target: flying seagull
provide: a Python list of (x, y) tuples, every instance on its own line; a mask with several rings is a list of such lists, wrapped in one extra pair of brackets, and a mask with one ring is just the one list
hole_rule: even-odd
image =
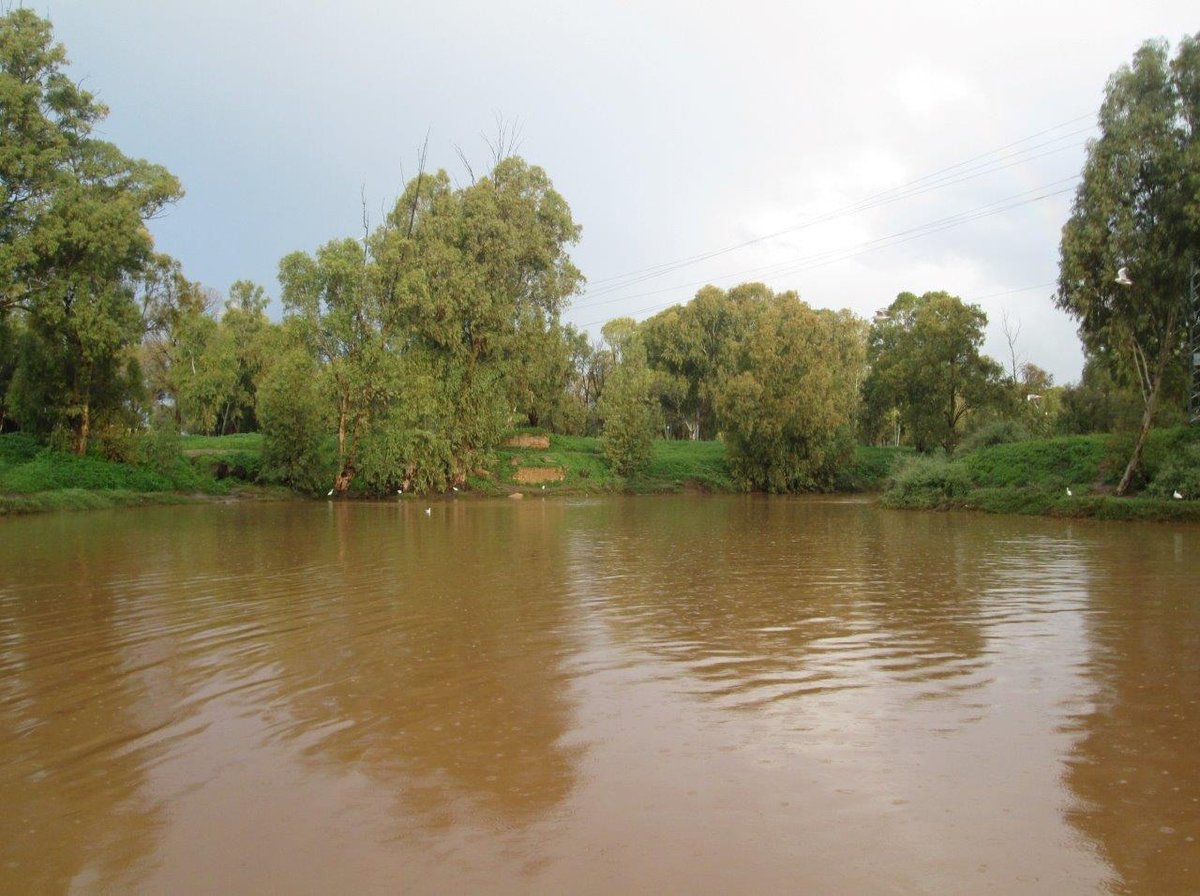
[(1114, 282), (1123, 286), (1128, 286), (1132, 285), (1132, 282), (1128, 275), (1127, 267), (1121, 267), (1118, 272)]

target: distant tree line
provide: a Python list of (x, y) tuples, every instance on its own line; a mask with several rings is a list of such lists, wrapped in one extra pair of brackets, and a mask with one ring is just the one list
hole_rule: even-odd
[[(581, 231), (545, 171), (497, 147), (490, 171), (461, 188), (423, 164), (380, 224), (280, 261), (282, 320), (271, 322), (264, 288), (239, 280), (224, 297), (186, 279), (177, 262), (155, 251), (146, 223), (183, 194), (179, 182), (163, 167), (127, 157), (94, 134), (107, 109), (63, 74), (66, 58), (47, 21), (22, 8), (0, 18), (0, 430), (34, 432), (61, 449), (135, 461), (146, 430), (215, 434), (262, 431), (266, 472), (305, 491), (439, 490), (466, 481), (511, 428), (526, 425), (561, 433), (598, 435), (615, 470), (634, 476), (650, 462), (654, 438), (723, 439), (733, 474), (746, 487), (780, 492), (830, 488), (859, 443), (904, 444), (925, 452), (1018, 437), (1135, 428), (1181, 418), (1187, 400), (1185, 269), (1198, 241), (1200, 43), (1188, 38), (1171, 60), (1164, 45), (1148, 44), (1112, 78), (1070, 221), (1064, 230), (1058, 304), (1079, 319), (1088, 359), (1079, 385), (1059, 387), (1044, 370), (1018, 357), (1017, 330), (1004, 323), (1010, 351), (1006, 366), (981, 353), (987, 319), (982, 309), (945, 292), (901, 293), (871, 321), (807, 305), (798, 295), (751, 282), (726, 290), (707, 285), (690, 300), (643, 320), (615, 319), (594, 339), (561, 320), (585, 280), (568, 253)], [(1133, 286), (1113, 281), (1118, 265), (1134, 274)]]

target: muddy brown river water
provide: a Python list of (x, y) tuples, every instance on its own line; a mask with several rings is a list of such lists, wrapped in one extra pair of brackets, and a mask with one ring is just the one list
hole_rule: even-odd
[(889, 512), (864, 499), (689, 497), (503, 501), (366, 504), (306, 503), (209, 505), (0, 519), (0, 893), (295, 894), (453, 893), (1190, 894), (1200, 892), (1200, 527)]

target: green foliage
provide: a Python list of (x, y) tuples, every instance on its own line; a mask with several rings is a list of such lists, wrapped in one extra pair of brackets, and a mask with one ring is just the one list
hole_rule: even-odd
[(1184, 499), (1200, 500), (1200, 442), (1187, 446), (1182, 453), (1167, 460), (1163, 463), (1146, 489), (1147, 496), (1161, 498), (1172, 498), (1175, 493), (1179, 493)]
[(181, 438), (172, 413), (166, 407), (157, 407), (154, 412), (149, 430), (142, 440), (141, 452), (143, 462), (152, 469), (162, 472), (171, 469), (181, 454)]
[[(1079, 321), (1079, 331), (1090, 357), (1106, 365), (1116, 381), (1133, 386), (1142, 396), (1142, 421), (1117, 491), (1123, 493), (1134, 484), (1144, 440), (1154, 421), (1165, 384), (1183, 374), (1189, 308), (1187, 293), (1189, 269), (1200, 243), (1200, 205), (1195, 201), (1200, 178), (1200, 130), (1196, 129), (1200, 99), (1200, 37), (1183, 39), (1174, 60), (1169, 59), (1165, 41), (1146, 42), (1135, 54), (1131, 65), (1120, 68), (1109, 80), (1099, 115), (1100, 138), (1089, 142), (1088, 154), (1069, 220), (1062, 230), (1057, 305)], [(1123, 267), (1130, 283), (1116, 283), (1115, 273)]]
[(1143, 402), (1136, 389), (1116, 381), (1106, 360), (1090, 356), (1086, 359), (1079, 384), (1064, 387), (1062, 398), (1062, 407), (1056, 426), (1058, 434), (1066, 435), (1075, 434), (1106, 433), (1134, 429), (1138, 426), (1143, 409)]
[[(618, 474), (603, 455), (601, 438), (552, 434), (548, 450), (507, 447), (499, 448), (493, 461), (494, 477), (471, 477), (470, 486), (485, 492), (505, 488), (530, 489), (516, 481), (515, 473), (522, 466), (543, 466), (561, 469), (565, 475), (562, 481), (545, 483), (545, 492), (609, 492), (616, 491), (640, 493), (674, 492), (686, 488), (723, 492), (737, 490), (725, 459), (725, 446), (718, 441), (653, 440), (651, 459), (641, 472), (628, 477)], [(532, 486), (539, 494), (544, 490), (539, 486)]]
[(1016, 421), (1010, 420), (998, 420), (980, 427), (970, 432), (959, 444), (955, 453), (960, 456), (985, 447), (1002, 444), (1025, 441), (1029, 439), (1029, 434), (1023, 425)]
[(1006, 401), (1000, 365), (980, 353), (987, 317), (981, 309), (945, 292), (930, 292), (920, 296), (902, 292), (870, 328), (867, 357), (870, 371), (863, 383), (864, 415), (862, 430), (873, 434), (882, 428), (884, 418), (895, 410), (917, 450), (926, 451), (938, 446), (952, 452), (971, 414)]
[(1070, 485), (1079, 486), (1102, 481), (1110, 467), (1106, 460), (1110, 455), (1109, 438), (1104, 436), (1078, 436), (996, 445), (982, 448), (962, 458), (960, 462), (969, 473), (973, 483), (981, 487), (1017, 487), (1031, 485), (1061, 491)]
[(657, 409), (652, 399), (653, 375), (645, 365), (644, 356), (631, 358), (629, 351), (609, 376), (598, 408), (604, 422), (603, 435), (601, 441), (604, 456), (620, 476), (629, 476), (642, 472), (649, 464), (653, 456), (653, 439), (658, 427)]
[(163, 472), (106, 460), (100, 457), (42, 450), (30, 460), (3, 469), (0, 473), (0, 491), (27, 494), (39, 492), (69, 489), (100, 490), (119, 490), (149, 492), (198, 489), (206, 485), (193, 468), (179, 457)]
[(317, 494), (333, 480), (332, 465), (321, 449), (326, 436), (330, 414), (322, 376), (315, 362), (302, 351), (292, 350), (277, 360), (259, 387), (257, 395), (257, 416), (262, 426), (262, 473), (268, 481), (284, 483), (304, 493)]
[(834, 490), (838, 492), (869, 492), (882, 491), (887, 485), (892, 471), (898, 462), (911, 454), (911, 449), (905, 447), (885, 446), (866, 446), (860, 445), (856, 447), (852, 464), (839, 472), (834, 484)]
[(42, 443), (33, 435), (29, 433), (14, 432), (10, 433), (0, 434), (0, 469), (28, 462), (34, 458), (43, 447)]
[(144, 222), (182, 194), (178, 182), (164, 168), (124, 156), (116, 147), (91, 135), (108, 110), (62, 72), (67, 60), (63, 47), (53, 42), (50, 24), (29, 10), (17, 8), (0, 17), (0, 133), (4, 135), (0, 166), (3, 200), (0, 204), (0, 317), (19, 309), (26, 335), (7, 389), (6, 410), (26, 429), (44, 433), (66, 426), (73, 431), (75, 452), (84, 454), (95, 423), (105, 414), (139, 398), (140, 376), (131, 354), (141, 334), (141, 320), (134, 302), (134, 283), (152, 259), (152, 241)]
[(882, 500), (885, 506), (932, 509), (955, 506), (971, 492), (973, 485), (971, 477), (966, 466), (961, 461), (951, 461), (941, 455), (923, 455), (904, 458), (898, 463), (892, 475), (889, 487)]
[(852, 424), (857, 408), (857, 385), (863, 370), (862, 323), (848, 314), (814, 310), (792, 293), (774, 295), (764, 288), (756, 291), (756, 302), (745, 307), (746, 321), (744, 334), (732, 351), (730, 371), (720, 384), (715, 407), (729, 448), (729, 463), (736, 479), (746, 487), (778, 492), (831, 488), (841, 470), (850, 464), (853, 456)]
[(410, 183), (383, 225), (363, 240), (330, 241), (312, 256), (296, 252), (281, 261), (280, 274), (287, 317), (330, 382), (329, 403), (338, 437), (335, 488), (343, 493), (356, 481), (376, 491), (399, 481), (461, 481), (510, 424), (513, 407), (527, 418), (553, 417), (570, 381), (571, 336), (558, 326), (562, 306), (583, 279), (565, 252), (580, 231), (543, 170), (511, 156), (500, 160), (489, 175), (462, 189), (452, 189), (446, 172), (421, 173)]

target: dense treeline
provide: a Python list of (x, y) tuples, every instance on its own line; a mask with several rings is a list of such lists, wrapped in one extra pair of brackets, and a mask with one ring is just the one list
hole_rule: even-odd
[[(742, 487), (782, 492), (832, 487), (858, 443), (907, 445), (927, 453), (1046, 435), (1139, 429), (1130, 466), (1135, 466), (1149, 421), (1180, 422), (1187, 402), (1186, 309), (1179, 303), (1182, 248), (1196, 245), (1200, 49), (1190, 38), (1171, 61), (1163, 45), (1149, 44), (1112, 79), (1071, 220), (1064, 230), (1059, 304), (1079, 318), (1089, 358), (1080, 384), (1064, 388), (1019, 355), (1019, 324), (1004, 323), (1010, 355), (1003, 364), (981, 353), (987, 319), (982, 309), (945, 292), (901, 293), (871, 321), (807, 305), (798, 295), (751, 282), (726, 290), (712, 287), (644, 321), (613, 319), (596, 341), (561, 320), (585, 280), (568, 255), (581, 230), (543, 169), (498, 151), (487, 174), (455, 188), (445, 171), (418, 171), (379, 226), (283, 258), (278, 269), (283, 318), (271, 322), (264, 287), (239, 280), (224, 298), (187, 279), (176, 261), (155, 252), (146, 222), (183, 194), (178, 181), (161, 166), (130, 158), (93, 134), (107, 109), (63, 74), (66, 57), (45, 19), (18, 8), (0, 17), (0, 428), (27, 432), (60, 449), (140, 463), (182, 433), (263, 433), (263, 475), (305, 491), (375, 494), (443, 489), (466, 482), (513, 427), (530, 426), (565, 434), (600, 435), (610, 467), (628, 477), (646, 468), (654, 438), (723, 440), (731, 473)], [(1156, 164), (1126, 171), (1122, 153), (1135, 144)], [(1109, 276), (1119, 264), (1134, 273), (1136, 286)]]

